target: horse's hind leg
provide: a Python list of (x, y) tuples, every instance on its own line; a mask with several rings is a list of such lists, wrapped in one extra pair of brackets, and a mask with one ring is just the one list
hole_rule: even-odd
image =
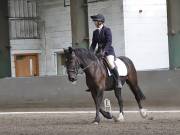
[(134, 95), (136, 100), (138, 104), (139, 110), (140, 108), (140, 113), (143, 118), (146, 118), (147, 116), (146, 110), (144, 109), (143, 108), (141, 102), (143, 100), (145, 100), (145, 97), (140, 88), (138, 85), (137, 80), (137, 78), (131, 79), (130, 77), (127, 81), (127, 83), (129, 86)]

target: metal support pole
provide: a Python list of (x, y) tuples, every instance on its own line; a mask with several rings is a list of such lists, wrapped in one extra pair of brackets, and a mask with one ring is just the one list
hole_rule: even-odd
[(89, 46), (89, 36), (88, 19), (88, 11), (87, 0), (70, 0), (71, 19), (72, 35), (72, 46), (75, 47), (88, 48)]

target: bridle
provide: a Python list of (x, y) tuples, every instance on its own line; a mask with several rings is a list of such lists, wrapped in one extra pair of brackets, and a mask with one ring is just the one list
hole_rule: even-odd
[(78, 59), (76, 57), (76, 63), (73, 69), (67, 69), (67, 72), (74, 72), (77, 76), (79, 68), (80, 67), (81, 67), (82, 71), (84, 71), (93, 65), (91, 64), (94, 64), (94, 61), (90, 63), (90, 64), (85, 67), (80, 66), (81, 64), (80, 63)]
[(79, 68), (79, 63), (77, 64), (75, 64), (74, 68), (68, 69), (67, 67), (67, 72), (74, 72), (77, 76)]

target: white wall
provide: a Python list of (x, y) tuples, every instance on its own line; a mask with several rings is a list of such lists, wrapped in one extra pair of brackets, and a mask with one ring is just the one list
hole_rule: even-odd
[[(125, 40), (125, 55), (131, 58), (133, 61), (135, 65), (138, 70), (148, 70), (165, 68), (169, 68), (169, 59), (168, 46), (167, 25), (167, 17), (166, 0), (124, 0), (124, 18)], [(142, 13), (139, 13), (139, 10), (142, 10)]]

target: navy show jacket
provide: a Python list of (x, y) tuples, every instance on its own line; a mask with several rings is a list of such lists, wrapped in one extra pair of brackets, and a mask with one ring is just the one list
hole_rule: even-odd
[(103, 52), (104, 51), (106, 55), (114, 55), (115, 57), (114, 47), (113, 49), (112, 42), (112, 34), (110, 28), (109, 28), (105, 26), (104, 25), (99, 33), (99, 29), (94, 30), (93, 32), (92, 43), (90, 47), (90, 50), (94, 51), (96, 47), (97, 43), (98, 45), (98, 49), (97, 54), (100, 50), (101, 48)]

